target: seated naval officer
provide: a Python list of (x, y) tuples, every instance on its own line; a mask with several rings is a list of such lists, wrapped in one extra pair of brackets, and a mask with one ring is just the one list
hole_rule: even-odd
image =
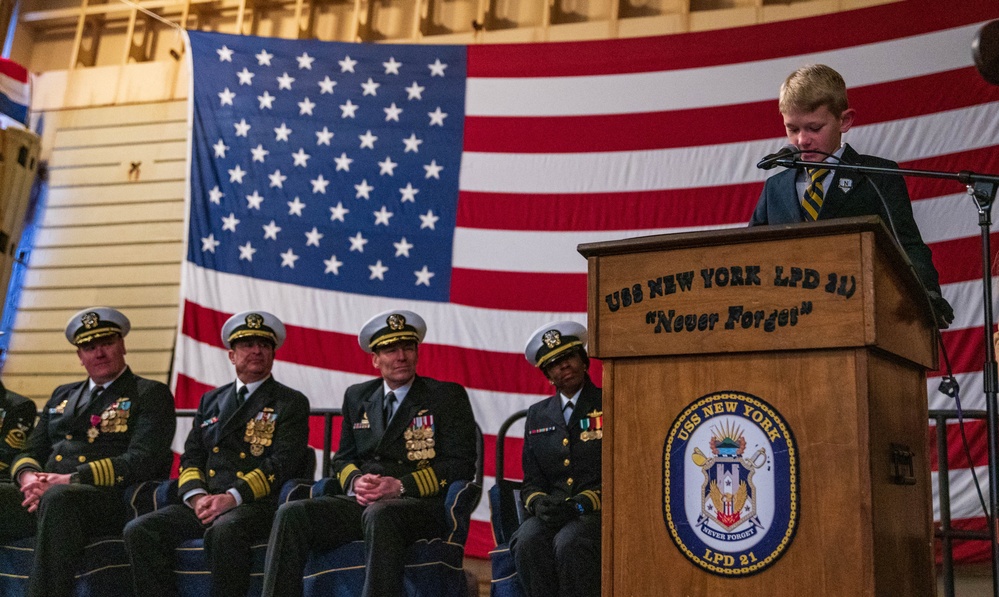
[(529, 597), (599, 596), (601, 589), (601, 496), (602, 390), (593, 384), (588, 373), (589, 359), (585, 350), (587, 331), (581, 324), (569, 320), (543, 325), (531, 335), (525, 348), (526, 359), (540, 369), (556, 389), (556, 394), (533, 405), (528, 409), (522, 458), (524, 477), (521, 494), (530, 515), (512, 536), (510, 546), (521, 581)]
[(252, 561), (251, 547), (268, 537), (282, 484), (289, 479), (313, 472), (301, 470), (307, 461), (309, 402), (303, 394), (276, 381), (271, 374), (275, 353), (286, 338), (285, 326), (275, 315), (262, 311), (250, 311), (233, 315), (222, 327), (222, 340), (229, 349), (229, 358), (235, 369), (235, 381), (203, 394), (181, 458), (178, 493), (184, 504), (173, 504), (129, 522), (125, 530), (125, 544), (130, 557), (137, 595), (162, 597), (176, 594), (174, 550), (184, 540), (203, 537), (207, 561), (212, 575), (211, 596), (245, 597), (249, 588)]
[(363, 539), (366, 545), (366, 578), (362, 595), (366, 597), (404, 596), (404, 564), (407, 547), (418, 540), (442, 537), (447, 527), (444, 503), (450, 481), (474, 478), (476, 461), (475, 423), (467, 394), (463, 386), (416, 375), (419, 345), (427, 330), (423, 319), (411, 311), (397, 310), (378, 314), (363, 326), (359, 335), (360, 348), (372, 355), (372, 366), (380, 372), (379, 378), (349, 387), (345, 392), (340, 445), (332, 464), (338, 483), (328, 483), (338, 493), (284, 504), (279, 509), (269, 540), (263, 595), (302, 596), (304, 568), (310, 549), (331, 549), (351, 541)]
[(36, 412), (36, 406), (32, 400), (9, 390), (0, 381), (0, 483), (10, 482), (10, 466), (17, 454), (25, 450), (28, 437), (35, 426)]
[(27, 595), (34, 597), (68, 597), (73, 593), (74, 575), (88, 539), (99, 536), (120, 535), (128, 512), (121, 492), (131, 484), (168, 476), (174, 459), (171, 444), (175, 429), (174, 400), (166, 384), (136, 376), (126, 364), (124, 338), (130, 330), (130, 321), (116, 309), (97, 307), (80, 311), (70, 319), (64, 332), (88, 374), (88, 379), (56, 388), (46, 405), (24, 451), (15, 458), (10, 471), (15, 484), (0, 484), (0, 539), (9, 540), (36, 535), (34, 559)]

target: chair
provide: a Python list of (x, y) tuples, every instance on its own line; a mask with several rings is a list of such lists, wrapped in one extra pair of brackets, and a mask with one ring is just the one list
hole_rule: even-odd
[[(134, 595), (129, 562), (121, 536), (97, 538), (85, 547), (83, 559), (76, 574), (74, 597), (102, 597), (110, 595), (117, 597), (130, 597)], [(26, 594), (29, 576), (34, 556), (35, 537), (23, 539), (0, 545), (0, 595), (7, 597), (16, 597)], [(132, 511), (132, 518), (154, 509), (159, 482), (148, 481), (126, 489), (125, 496)]]
[(496, 447), (496, 483), (489, 491), (489, 499), (493, 534), (497, 547), (489, 553), (490, 557), (492, 576), (490, 591), (491, 597), (525, 597), (525, 592), (518, 577), (513, 556), (509, 548), (509, 540), (527, 515), (520, 497), (522, 482), (504, 479), (504, 468), (505, 460), (504, 447), (506, 435), (510, 427), (517, 421), (526, 417), (527, 409), (515, 413), (505, 420), (498, 431)]
[[(450, 513), (451, 526), (446, 536), (440, 539), (419, 541), (410, 547), (407, 556), (405, 579), (407, 597), (468, 597), (468, 580), (463, 567), (464, 545), (468, 535), (472, 514), (481, 498), (484, 446), (481, 430), (476, 425), (477, 451), (476, 479), (472, 481), (462, 480), (450, 483), (444, 504)], [(359, 540), (328, 550), (315, 551), (309, 556), (304, 573), (304, 596), (309, 597), (349, 597), (360, 594), (365, 580), (365, 544)], [(288, 499), (303, 498), (322, 495), (327, 483), (338, 483), (335, 478), (324, 478), (311, 486), (306, 494), (300, 486)]]

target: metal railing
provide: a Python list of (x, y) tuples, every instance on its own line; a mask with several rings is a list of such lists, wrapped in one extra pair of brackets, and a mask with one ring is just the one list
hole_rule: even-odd
[[(938, 470), (937, 480), (940, 520), (935, 532), (935, 537), (941, 541), (941, 572), (945, 597), (955, 597), (953, 546), (955, 540), (991, 541), (991, 536), (987, 529), (978, 531), (953, 528), (951, 522), (951, 502), (949, 473), (947, 421), (958, 419), (958, 410), (929, 410), (929, 419), (935, 423)], [(986, 420), (986, 412), (982, 410), (965, 410), (961, 413), (964, 420)], [(988, 480), (979, 478), (983, 485), (983, 491), (988, 493)], [(972, 467), (975, 463), (969, 463)]]

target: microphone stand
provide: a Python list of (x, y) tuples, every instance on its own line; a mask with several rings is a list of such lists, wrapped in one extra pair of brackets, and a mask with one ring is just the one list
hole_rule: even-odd
[(993, 313), (990, 262), (991, 249), (990, 244), (991, 212), (999, 184), (999, 176), (975, 173), (971, 171), (949, 172), (853, 165), (842, 162), (834, 164), (801, 160), (790, 157), (783, 157), (772, 160), (773, 165), (794, 168), (805, 166), (815, 166), (865, 174), (884, 174), (955, 180), (965, 185), (968, 193), (976, 203), (981, 234), (982, 258), (982, 285), (984, 305), (983, 322), (985, 357), (983, 368), (983, 381), (986, 404), (988, 455), (989, 510), (986, 514), (991, 542), (991, 559), (994, 597), (999, 597), (999, 509), (999, 448), (997, 444), (997, 432), (999, 424), (999, 373), (993, 341)]

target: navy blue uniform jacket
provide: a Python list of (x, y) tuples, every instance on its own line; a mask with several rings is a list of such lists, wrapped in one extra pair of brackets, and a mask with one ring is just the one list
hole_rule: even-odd
[[(837, 169), (831, 183), (827, 183), (822, 209), (819, 213), (819, 220), (872, 215), (880, 216), (888, 227), (889, 221), (881, 202), (871, 183), (872, 179), (884, 196), (898, 235), (898, 241), (908, 256), (919, 279), (927, 291), (940, 293), (938, 274), (932, 262), (931, 251), (922, 239), (914, 219), (911, 203), (904, 180), (901, 176), (893, 175), (852, 173)], [(797, 223), (807, 221), (796, 188), (797, 170), (786, 170), (767, 180), (750, 222), (750, 226)], [(847, 144), (841, 158), (848, 164), (898, 169), (898, 163), (869, 155), (860, 155)]]

